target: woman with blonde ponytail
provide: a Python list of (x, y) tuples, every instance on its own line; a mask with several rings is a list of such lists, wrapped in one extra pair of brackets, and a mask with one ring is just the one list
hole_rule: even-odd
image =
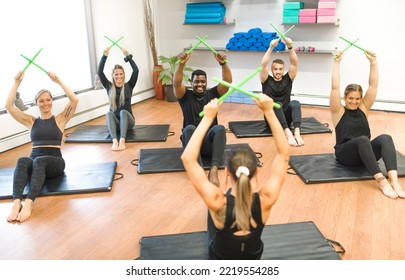
[(225, 165), (226, 169), (226, 181), (232, 185), (225, 194), (215, 185), (208, 180), (204, 170), (198, 163), (198, 155), (204, 136), (215, 118), (221, 103), (214, 99), (204, 107), (204, 117), (193, 134), (181, 157), (185, 168), (194, 187), (208, 207), (209, 211), (208, 227), (209, 237), (209, 255), (211, 259), (260, 259), (263, 251), (264, 245), (261, 239), (262, 230), (270, 214), (270, 210), (277, 200), (287, 172), (290, 148), (281, 126), (273, 110), (273, 99), (261, 93), (258, 100), (254, 99), (257, 105), (263, 112), (270, 126), (277, 149), (277, 153), (273, 161), (269, 177), (257, 191), (253, 191), (251, 183), (256, 174), (257, 169), (256, 156), (252, 151), (244, 148), (236, 148), (227, 153)]
[[(110, 49), (108, 46), (104, 51), (98, 67), (98, 75), (102, 84), (106, 90), (109, 98), (110, 108), (106, 115), (107, 126), (113, 142), (111, 149), (114, 151), (126, 150), (126, 144), (125, 146), (127, 131), (132, 129), (135, 124), (135, 120), (131, 106), (132, 93), (138, 78), (139, 70), (135, 62), (133, 61), (132, 56), (125, 48), (121, 48), (125, 57), (124, 61), (129, 62), (132, 69), (132, 73), (128, 82), (125, 82), (125, 74), (123, 66), (119, 65), (120, 64), (115, 65), (112, 71), (112, 82), (109, 81), (104, 73), (104, 68)], [(121, 138), (118, 141), (118, 131)]]

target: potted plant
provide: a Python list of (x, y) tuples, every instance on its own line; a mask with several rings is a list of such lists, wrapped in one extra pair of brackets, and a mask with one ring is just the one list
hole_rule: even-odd
[[(178, 56), (174, 56), (168, 57), (160, 55), (158, 59), (163, 66), (163, 68), (159, 75), (158, 79), (163, 85), (166, 98), (167, 101), (172, 102), (177, 101), (177, 99), (174, 95), (173, 88), (173, 80), (174, 74), (177, 68), (177, 64)], [(190, 67), (185, 66), (183, 70), (183, 80), (187, 87), (190, 83), (190, 79), (189, 75), (194, 70)]]

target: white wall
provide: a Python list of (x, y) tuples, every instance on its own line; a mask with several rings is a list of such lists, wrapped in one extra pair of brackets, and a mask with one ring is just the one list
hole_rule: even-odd
[[(130, 0), (92, 0), (95, 44), (97, 55), (97, 64), (106, 46), (112, 46), (103, 35), (115, 40), (124, 35), (124, 39), (119, 42), (119, 45), (128, 49), (138, 66), (140, 71), (138, 81), (133, 93), (132, 104), (154, 96), (152, 88), (152, 70), (153, 66), (147, 41), (143, 20), (143, 1), (139, 0), (134, 1)], [(103, 115), (108, 111), (108, 100), (106, 96), (105, 90), (98, 90), (79, 94), (79, 104), (74, 118), (69, 122), (68, 127), (71, 127)], [(29, 135), (27, 129), (14, 120), (9, 114), (4, 114), (0, 116), (0, 153), (7, 150), (26, 143), (30, 141)], [(116, 47), (112, 47), (111, 51), (105, 67), (105, 75), (110, 78), (111, 70), (114, 64), (120, 64), (124, 66), (126, 73), (130, 73), (131, 69), (128, 63), (124, 63), (122, 51)], [(53, 113), (57, 114), (62, 111), (67, 102), (66, 98), (54, 101)], [(32, 107), (26, 112), (35, 116), (38, 116), (38, 108)], [(21, 28), (30, 23), (24, 22), (22, 17)], [(75, 67), (80, 67), (80, 65), (76, 65), (67, 71), (75, 71)], [(73, 44), (75, 42), (63, 42)], [(136, 115), (136, 108), (133, 113)]]
[[(338, 16), (341, 25), (297, 25), (288, 35), (294, 40), (294, 46), (312, 46), (319, 50), (324, 49), (332, 50), (336, 47), (343, 49), (348, 45), (339, 36), (354, 40), (359, 37), (358, 45), (376, 52), (378, 59), (380, 74), (380, 85), (377, 99), (382, 101), (376, 102), (373, 108), (405, 112), (405, 94), (402, 94), (400, 66), (405, 62), (405, 53), (401, 49), (405, 42), (405, 33), (400, 23), (405, 10), (405, 1), (387, 0), (383, 2), (375, 0), (339, 0), (338, 5)], [(165, 55), (171, 55), (179, 53), (184, 48), (196, 43), (195, 35), (202, 37), (208, 35), (207, 42), (215, 48), (223, 48), (235, 32), (245, 32), (252, 28), (260, 27), (264, 32), (273, 32), (270, 22), (281, 30), (287, 30), (290, 26), (281, 26), (283, 5), (285, 1), (275, 0), (225, 0), (221, 1), (227, 6), (227, 16), (228, 22), (235, 18), (235, 26), (195, 25), (183, 25), (186, 3), (202, 1), (180, 0), (176, 1), (156, 0), (158, 4), (159, 20), (159, 53)], [(299, 60), (299, 72), (293, 87), (293, 93), (297, 95), (295, 98), (308, 104), (328, 105), (327, 98), (330, 92), (330, 78), (333, 58), (332, 54), (298, 54)], [(341, 75), (342, 87), (349, 83), (354, 82), (366, 87), (368, 80), (368, 61), (359, 49), (351, 47), (345, 54), (341, 67)], [(229, 62), (235, 82), (242, 79), (259, 66), (264, 52), (227, 52)], [(195, 51), (189, 61), (189, 67), (207, 69), (209, 83), (213, 86), (212, 77), (220, 77), (220, 70), (209, 51)], [(262, 90), (258, 78), (248, 83), (245, 87), (251, 90)], [(304, 0), (305, 8), (316, 8), (318, 0)], [(274, 58), (279, 57), (288, 61), (288, 54), (274, 54)]]

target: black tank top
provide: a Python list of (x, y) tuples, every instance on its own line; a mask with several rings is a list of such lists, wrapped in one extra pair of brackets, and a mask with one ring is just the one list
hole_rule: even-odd
[(60, 146), (62, 141), (63, 134), (59, 128), (56, 123), (55, 117), (53, 116), (49, 119), (41, 119), (40, 117), (36, 118), (33, 125), (31, 129), (30, 135), (33, 146)]
[(237, 236), (233, 234), (238, 231), (239, 231), (235, 225), (232, 229), (231, 227), (235, 220), (233, 216), (233, 211), (235, 203), (235, 197), (231, 195), (230, 189), (226, 195), (227, 201), (225, 223), (223, 229), (216, 229), (216, 233), (209, 247), (209, 251), (210, 259), (240, 259), (244, 260), (253, 259), (260, 259), (263, 251), (263, 244), (261, 237), (264, 225), (262, 221), (262, 217), (259, 194), (254, 192), (253, 196), (252, 209), (251, 214), (253, 219), (257, 224), (256, 228), (250, 226), (250, 234), (243, 236)]
[(336, 127), (336, 145), (335, 147), (346, 142), (351, 139), (356, 137), (363, 136), (371, 137), (369, 124), (366, 116), (364, 112), (359, 108), (355, 110), (350, 110), (344, 107), (345, 111), (342, 117)]

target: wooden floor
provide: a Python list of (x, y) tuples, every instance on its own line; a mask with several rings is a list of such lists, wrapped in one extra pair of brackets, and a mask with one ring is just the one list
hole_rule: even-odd
[[(7, 223), (6, 218), (11, 207), (11, 200), (0, 200), (0, 259), (114, 259), (121, 260), (138, 258), (140, 252), (139, 239), (144, 236), (201, 231), (206, 229), (206, 208), (191, 185), (185, 172), (138, 175), (136, 167), (129, 162), (138, 157), (139, 148), (182, 147), (179, 137), (182, 121), (181, 111), (177, 103), (149, 99), (133, 106), (137, 124), (170, 124), (170, 131), (177, 133), (165, 142), (129, 143), (126, 152), (112, 152), (109, 144), (64, 144), (62, 151), (67, 164), (113, 161), (119, 162), (117, 172), (124, 173), (124, 178), (114, 182), (112, 192), (46, 197), (37, 198), (32, 216), (26, 223)], [(306, 185), (297, 176), (288, 175), (279, 199), (269, 217), (268, 224), (314, 221), (325, 237), (340, 242), (346, 250), (343, 259), (360, 260), (405, 259), (405, 199), (392, 200), (384, 197), (374, 181), (363, 181)], [(398, 151), (405, 153), (404, 128), (405, 114), (381, 112), (372, 112), (370, 118), (373, 137), (384, 132), (392, 135)], [(249, 143), (253, 150), (263, 154), (263, 166), (259, 170), (259, 183), (265, 179), (275, 152), (272, 137), (239, 139), (228, 132), (227, 143)], [(291, 149), (291, 155), (297, 155), (332, 152), (335, 141), (335, 133), (304, 135), (305, 147)], [(262, 119), (262, 113), (253, 105), (224, 103), (219, 114), (219, 121), (227, 127), (228, 121)], [(0, 154), (0, 168), (14, 167), (18, 157), (29, 155), (30, 143)], [(330, 113), (327, 108), (303, 106), (303, 117), (312, 116), (331, 125)], [(106, 120), (102, 117), (91, 121), (87, 124), (104, 124)], [(405, 178), (400, 181), (405, 186)], [(222, 170), (219, 175), (224, 179)], [(76, 128), (70, 128), (67, 133)]]

